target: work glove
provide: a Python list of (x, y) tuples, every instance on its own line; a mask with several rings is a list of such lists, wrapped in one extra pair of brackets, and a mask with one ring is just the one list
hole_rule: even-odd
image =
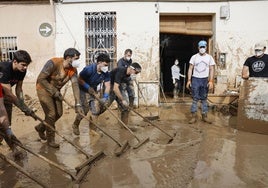
[(92, 95), (96, 94), (95, 93), (95, 90), (91, 87), (88, 88), (88, 93)]
[(109, 94), (108, 93), (104, 93), (103, 96), (104, 97), (100, 99), (100, 101), (101, 105), (106, 106), (108, 105), (109, 99)]
[(76, 104), (75, 107), (75, 112), (79, 114), (84, 114), (84, 111), (81, 105), (80, 104)]
[(15, 102), (15, 104), (21, 111), (25, 113), (26, 116), (30, 116), (35, 112), (27, 106), (23, 101), (24, 100), (17, 100), (19, 101)]
[(58, 100), (63, 101), (63, 97), (60, 92), (61, 91), (57, 91), (53, 94), (53, 98), (57, 99)]

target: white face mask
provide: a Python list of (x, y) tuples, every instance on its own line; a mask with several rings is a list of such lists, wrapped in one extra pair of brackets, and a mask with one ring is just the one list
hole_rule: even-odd
[(71, 65), (73, 66), (71, 67), (78, 68), (80, 64), (80, 60), (74, 60), (75, 61), (72, 61)]
[(101, 66), (101, 71), (105, 73), (108, 71), (108, 66), (103, 66), (102, 68)]
[(128, 62), (131, 58), (132, 57), (126, 57), (126, 59)]
[(204, 48), (200, 48), (199, 51), (200, 54), (204, 54), (206, 51), (206, 49)]
[(259, 50), (255, 50), (255, 56), (257, 56), (258, 57), (263, 55), (264, 53), (264, 52)]
[(175, 62), (175, 65), (178, 65), (179, 63), (177, 59)]

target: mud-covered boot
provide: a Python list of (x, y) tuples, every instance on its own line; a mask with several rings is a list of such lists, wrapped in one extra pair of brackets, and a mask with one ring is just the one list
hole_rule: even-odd
[(40, 124), (39, 124), (35, 126), (35, 130), (38, 132), (39, 136), (42, 140), (47, 140), (47, 137), (45, 133), (46, 128), (45, 127), (41, 122)]
[(174, 99), (178, 99), (178, 92), (174, 89), (173, 93), (173, 97)]
[(128, 125), (129, 111), (122, 111), (121, 114), (121, 121), (126, 125)]
[(212, 121), (208, 119), (207, 114), (205, 113), (203, 114), (202, 115), (202, 121), (206, 122), (207, 123), (212, 124)]
[(189, 124), (192, 124), (196, 122), (197, 120), (197, 114), (196, 113), (192, 113), (191, 120), (190, 118)]
[(48, 133), (47, 136), (47, 145), (53, 148), (58, 148), (61, 146), (59, 144), (55, 142), (55, 134)]
[(134, 108), (134, 97), (129, 97), (129, 106), (130, 108)]
[(14, 146), (12, 149), (12, 154), (15, 160), (21, 160), (23, 157), (23, 152), (17, 149), (18, 148)]
[(73, 130), (73, 133), (76, 135), (80, 135), (79, 126), (80, 121), (76, 119), (73, 124), (72, 126)]

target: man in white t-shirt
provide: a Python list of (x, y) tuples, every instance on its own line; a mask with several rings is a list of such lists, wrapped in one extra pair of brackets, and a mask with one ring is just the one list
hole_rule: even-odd
[(213, 83), (214, 79), (215, 66), (215, 62), (212, 56), (206, 53), (207, 46), (207, 42), (203, 40), (201, 40), (198, 44), (199, 53), (196, 54), (192, 56), (189, 63), (190, 65), (188, 71), (188, 80), (186, 86), (189, 89), (191, 89), (192, 96), (193, 100), (192, 104), (191, 109), (192, 116), (189, 122), (191, 124), (196, 122), (197, 120), (197, 116), (198, 102), (200, 99), (202, 106), (202, 119), (203, 121), (208, 123), (212, 123), (207, 117), (208, 107), (207, 103), (207, 99), (208, 91), (214, 87)]

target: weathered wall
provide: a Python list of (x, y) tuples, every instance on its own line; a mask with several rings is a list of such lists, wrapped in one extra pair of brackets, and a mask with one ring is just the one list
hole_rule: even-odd
[(237, 120), (237, 128), (241, 130), (258, 133), (264, 134), (268, 134), (268, 102), (267, 98), (268, 96), (268, 92), (267, 88), (268, 80), (267, 78), (250, 78), (250, 79), (243, 82), (243, 87), (242, 85), (241, 90), (239, 98), (239, 104)]
[[(25, 80), (27, 82), (34, 87), (34, 83), (36, 82), (36, 78), (44, 64), (47, 60), (55, 55), (54, 41), (55, 37), (54, 30), (55, 32), (55, 22), (54, 9), (53, 5), (45, 4), (47, 5), (0, 5), (0, 20), (1, 26), (0, 33), (0, 37), (16, 36), (17, 38), (18, 49), (22, 49), (28, 51), (32, 58), (32, 62), (28, 68), (28, 71)], [(52, 34), (48, 37), (44, 37), (40, 35), (39, 30), (39, 26), (45, 22), (50, 24), (53, 26), (53, 30)], [(33, 92), (36, 90), (34, 88)]]
[[(217, 74), (228, 76), (228, 85), (234, 85), (236, 76), (241, 74), (242, 66), (247, 56), (253, 55), (253, 47), (255, 42), (261, 40), (268, 40), (266, 33), (268, 33), (268, 27), (261, 20), (268, 16), (268, 12), (266, 10), (268, 6), (268, 1), (257, 1), (251, 2), (247, 1), (243, 2), (240, 1), (236, 2), (211, 2), (201, 3), (167, 2), (159, 2), (158, 4), (154, 2), (125, 2), (103, 3), (61, 4), (56, 5), (57, 30), (56, 37), (56, 51), (58, 55), (62, 54), (65, 48), (72, 46), (77, 47), (82, 53), (82, 61), (85, 56), (84, 25), (84, 12), (88, 12), (115, 11), (117, 15), (117, 58), (121, 58), (126, 47), (134, 50), (133, 60), (141, 63), (144, 71), (138, 78), (139, 81), (153, 81), (157, 80), (159, 71), (159, 14), (210, 14), (214, 15), (213, 23), (214, 27), (214, 35), (212, 36), (214, 43), (214, 52), (222, 52), (227, 54), (226, 61), (226, 70), (217, 69)], [(229, 6), (230, 12), (230, 16), (226, 19), (220, 19), (220, 8), (223, 4)], [(146, 97), (149, 104), (158, 104), (157, 92)], [(155, 84), (148, 84), (148, 87), (153, 87), (155, 91), (158, 91)]]

